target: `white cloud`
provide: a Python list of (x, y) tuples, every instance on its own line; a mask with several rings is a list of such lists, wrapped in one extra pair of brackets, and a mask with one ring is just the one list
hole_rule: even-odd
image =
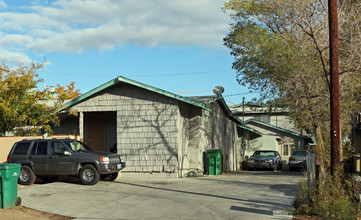
[(0, 50), (0, 62), (4, 63), (17, 64), (15, 65), (25, 64), (27, 65), (33, 61), (25, 54), (21, 52), (16, 52), (5, 50)]
[(7, 9), (8, 8), (6, 3), (2, 0), (0, 0), (0, 9)]
[[(0, 30), (5, 31), (0, 34), (0, 46), (10, 51), (17, 50), (40, 52), (80, 53), (89, 49), (108, 50), (120, 45), (130, 44), (147, 47), (152, 47), (160, 45), (171, 46), (183, 46), (194, 45), (222, 47), (222, 39), (227, 31), (228, 26), (227, 21), (229, 17), (220, 10), (224, 1), (220, 0), (154, 0), (150, 1), (138, 0), (124, 0), (120, 1), (104, 0), (61, 0), (50, 4), (31, 6), (25, 10), (0, 13)], [(0, 7), (7, 7), (5, 3), (0, 0)], [(1, 54), (0, 60), (6, 55)]]

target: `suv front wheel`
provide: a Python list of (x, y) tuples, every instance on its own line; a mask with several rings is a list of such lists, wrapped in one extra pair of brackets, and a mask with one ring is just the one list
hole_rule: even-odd
[(29, 185), (33, 184), (36, 180), (36, 176), (33, 171), (32, 168), (27, 165), (23, 165), (21, 168), (20, 176), (18, 180), (19, 184), (25, 185)]
[(97, 183), (100, 179), (100, 175), (96, 168), (92, 165), (86, 165), (80, 169), (79, 173), (79, 177), (81, 181), (84, 185), (93, 185)]

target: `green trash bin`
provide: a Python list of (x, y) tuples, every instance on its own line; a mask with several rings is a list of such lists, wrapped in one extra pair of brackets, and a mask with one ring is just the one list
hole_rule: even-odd
[(222, 167), (222, 154), (221, 150), (207, 150), (207, 155), (208, 173), (210, 175), (221, 175)]
[(21, 164), (11, 163), (1, 163), (0, 166), (0, 208), (3, 209), (13, 208), (14, 207), (21, 204), (21, 200), (17, 195), (17, 189), (18, 177), (20, 176)]

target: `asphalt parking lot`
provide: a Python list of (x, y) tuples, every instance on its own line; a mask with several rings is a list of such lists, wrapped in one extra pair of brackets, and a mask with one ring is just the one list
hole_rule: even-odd
[(73, 217), (77, 219), (293, 219), (287, 212), (292, 209), (292, 204), (297, 183), (303, 178), (301, 172), (287, 172), (253, 171), (226, 175), (171, 179), (137, 178), (119, 178), (113, 182), (101, 181), (93, 186), (82, 185), (76, 180), (60, 181), (48, 184), (41, 184), (19, 190), (18, 194), (22, 199), (22, 205), (33, 209), (61, 215)]

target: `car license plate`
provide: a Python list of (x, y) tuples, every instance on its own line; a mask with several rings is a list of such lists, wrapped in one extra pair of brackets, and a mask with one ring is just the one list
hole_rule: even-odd
[(117, 169), (122, 169), (122, 164), (117, 164)]

